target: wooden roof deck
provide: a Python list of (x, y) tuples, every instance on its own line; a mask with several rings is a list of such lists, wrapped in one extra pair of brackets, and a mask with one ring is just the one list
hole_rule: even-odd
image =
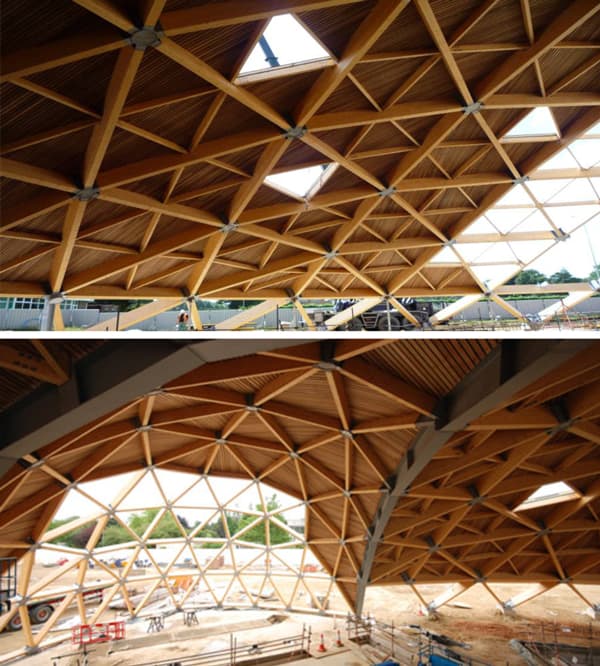
[[(430, 259), (520, 179), (600, 119), (599, 51), (600, 13), (596, 0), (413, 0), (305, 0), (198, 3), (163, 0), (144, 2), (7, 0), (2, 3), (3, 49), (1, 84), (3, 115), (0, 295), (66, 293), (68, 297), (181, 298), (191, 295), (213, 298), (311, 298), (482, 294), (486, 290), (464, 261), (458, 268), (432, 264)], [(239, 77), (240, 68), (271, 16), (291, 11), (332, 57), (311, 67), (288, 68)], [(264, 184), (267, 174), (333, 161), (339, 167), (310, 200), (289, 196)], [(534, 107), (549, 106), (562, 136), (506, 141), (504, 135)], [(141, 50), (132, 47), (141, 26), (157, 26), (156, 43)]]

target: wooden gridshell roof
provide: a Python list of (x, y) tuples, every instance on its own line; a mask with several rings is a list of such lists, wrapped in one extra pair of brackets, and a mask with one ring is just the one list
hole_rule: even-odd
[[(492, 586), (500, 582), (537, 583), (534, 596), (563, 582), (584, 598), (579, 586), (600, 583), (600, 381), (600, 344), (594, 341), (388, 340), (333, 340), (296, 344), (204, 364), (168, 382), (158, 390), (154, 386), (81, 427), (24, 454), (0, 480), (0, 556), (22, 556), (37, 545), (71, 485), (148, 467), (261, 481), (306, 502), (306, 540), (351, 608), (362, 608), (367, 584), (408, 584), (420, 595), (419, 585), (446, 582), (460, 586), (445, 600), (479, 582), (498, 598)], [(516, 508), (541, 486), (559, 481), (569, 484), (574, 494), (568, 501)]]
[[(2, 73), (3, 133), (0, 293), (6, 295), (65, 293), (70, 297), (174, 298), (195, 295), (216, 298), (346, 297), (485, 294), (485, 289), (464, 261), (460, 267), (430, 264), (431, 259), (516, 182), (600, 120), (599, 61), (600, 12), (597, 0), (318, 0), (187, 2), (180, 0), (6, 0), (2, 4)], [(245, 77), (237, 75), (271, 17), (291, 12), (331, 57), (319, 61)], [(289, 196), (264, 184), (266, 175), (318, 164), (338, 165), (317, 193), (309, 199)], [(504, 141), (504, 135), (532, 109), (542, 105), (551, 109), (561, 136)]]

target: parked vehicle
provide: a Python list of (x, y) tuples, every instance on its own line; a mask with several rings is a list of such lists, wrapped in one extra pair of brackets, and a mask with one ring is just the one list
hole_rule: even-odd
[[(372, 331), (377, 330), (381, 331), (390, 330), (394, 331), (415, 329), (415, 325), (387, 303), (384, 301), (351, 319), (344, 326), (339, 326), (337, 330), (367, 330)], [(435, 307), (433, 303), (428, 301), (418, 301), (413, 298), (402, 298), (398, 301), (418, 320), (421, 327), (428, 327), (429, 319), (435, 312)], [(356, 300), (337, 300), (334, 311), (325, 311), (321, 310), (313, 312), (311, 316), (316, 325), (320, 325), (335, 314), (352, 307)]]
[[(14, 598), (17, 594), (17, 569), (16, 558), (0, 558), (0, 615), (11, 610)], [(28, 615), (32, 624), (43, 624), (49, 619), (57, 606), (64, 601), (66, 594), (57, 593), (54, 597), (51, 593), (42, 598), (28, 599), (27, 604)], [(112, 583), (108, 583), (100, 587), (83, 592), (84, 603), (98, 603), (102, 601), (104, 588)], [(6, 628), (9, 632), (22, 629), (21, 613), (15, 613)]]

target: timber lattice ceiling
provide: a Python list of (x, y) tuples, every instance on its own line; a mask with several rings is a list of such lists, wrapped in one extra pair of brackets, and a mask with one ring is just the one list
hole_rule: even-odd
[[(24, 453), (0, 481), (0, 556), (23, 556), (37, 542), (72, 484), (147, 468), (259, 480), (306, 503), (306, 541), (351, 607), (361, 608), (367, 584), (409, 584), (422, 599), (419, 585), (444, 582), (457, 584), (446, 600), (479, 582), (493, 595), (495, 582), (535, 582), (535, 595), (562, 582), (583, 598), (579, 585), (600, 583), (600, 406), (600, 346), (595, 341), (548, 341), (426, 340), (398, 341), (389, 340), (333, 340), (282, 347), (206, 363), (158, 387), (150, 386), (136, 398), (107, 413), (99, 413), (81, 428)], [(538, 488), (562, 480), (574, 493), (565, 501), (519, 507)]]
[[(3, 47), (2, 73), (3, 133), (0, 294), (37, 296), (60, 292), (72, 297), (174, 298), (192, 295), (214, 298), (312, 298), (483, 294), (487, 290), (465, 261), (456, 268), (430, 262), (518, 181), (600, 120), (599, 63), (600, 10), (596, 0), (287, 0), (283, 2), (219, 2), (74, 0), (7, 0), (2, 3)], [(238, 77), (240, 69), (273, 15), (291, 12), (331, 57), (303, 66)], [(331, 162), (339, 165), (310, 199), (287, 195), (263, 183), (268, 175)], [(561, 136), (508, 139), (504, 136), (535, 107), (549, 107)]]

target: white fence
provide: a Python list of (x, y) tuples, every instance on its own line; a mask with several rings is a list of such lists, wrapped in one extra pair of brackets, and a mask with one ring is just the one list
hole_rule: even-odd
[[(1, 309), (0, 314), (0, 330), (40, 330), (41, 310), (15, 310)], [(103, 313), (95, 309), (63, 310), (64, 323), (67, 328), (85, 329), (100, 323), (114, 320), (115, 313)], [(258, 319), (253, 325), (258, 329), (278, 329), (278, 324), (287, 323), (292, 329), (304, 327), (302, 320), (296, 308), (280, 308)], [(510, 315), (502, 308), (495, 303), (482, 301), (474, 304), (465, 309), (455, 320), (473, 321), (495, 319), (511, 319)], [(161, 313), (131, 327), (133, 330), (152, 331), (175, 331), (178, 310)], [(534, 315), (556, 302), (556, 299), (534, 299), (530, 300), (506, 300), (524, 315)], [(239, 310), (225, 309), (221, 310), (209, 310), (199, 312), (204, 326), (212, 326), (228, 319), (239, 313)], [(575, 306), (568, 312), (595, 314), (600, 313), (600, 298), (592, 298)], [(114, 322), (111, 327), (114, 331)]]

